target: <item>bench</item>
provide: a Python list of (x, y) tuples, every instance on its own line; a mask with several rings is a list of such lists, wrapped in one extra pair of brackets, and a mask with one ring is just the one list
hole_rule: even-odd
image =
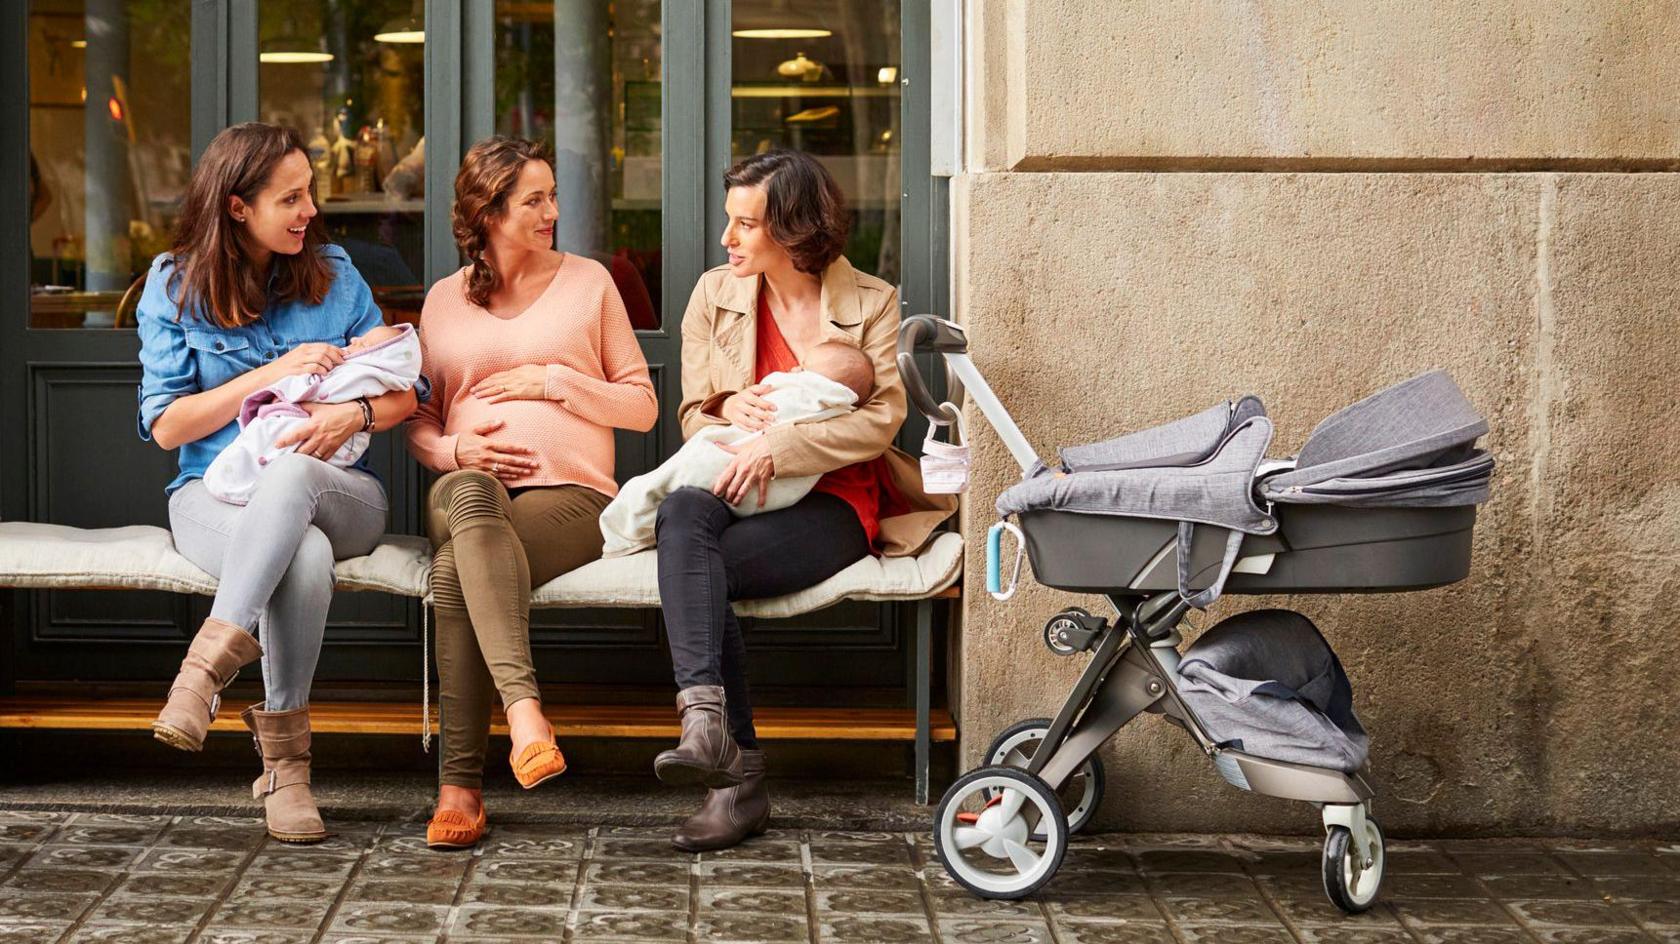
[[(786, 596), (738, 602), (734, 608), (742, 617), (781, 618), (812, 612), (846, 600), (917, 604), (913, 724), (907, 712), (893, 709), (766, 708), (757, 712), (760, 737), (799, 739), (914, 740), (916, 799), (927, 804), (931, 742), (956, 740), (956, 728), (947, 710), (935, 713), (930, 703), (932, 611), (934, 601), (959, 599), (963, 542), (960, 534), (940, 533), (916, 557), (865, 558), (813, 587)], [(213, 595), (218, 582), (178, 553), (167, 529), (147, 525), (94, 529), (28, 522), (0, 522), (0, 588), (80, 590), (105, 589), (152, 590)], [(532, 590), (532, 608), (611, 607), (658, 607), (656, 560), (651, 549), (625, 558), (595, 561)], [(155, 700), (0, 697), (0, 728), (106, 730), (148, 728), (156, 710)], [(428, 613), (430, 549), (425, 538), (388, 534), (371, 554), (338, 562), (335, 569), (338, 590), (383, 592), (420, 599)], [(560, 736), (675, 738), (679, 729), (675, 713), (666, 707), (549, 705), (544, 707)], [(325, 733), (399, 733), (415, 731), (413, 705), (320, 702), (312, 706), (317, 729)], [(213, 730), (240, 729), (237, 718), (219, 716)], [(429, 736), (437, 725), (427, 709), (419, 726)], [(429, 654), (423, 646), (424, 676), (429, 679)]]

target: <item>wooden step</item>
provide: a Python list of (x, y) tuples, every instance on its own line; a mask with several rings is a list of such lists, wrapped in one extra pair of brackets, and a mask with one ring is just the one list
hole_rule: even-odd
[[(916, 730), (913, 708), (832, 708), (760, 707), (753, 714), (760, 739), (813, 740), (914, 741)], [(162, 702), (157, 699), (76, 699), (63, 697), (17, 696), (0, 698), (0, 729), (78, 730), (87, 731), (148, 730)], [(544, 709), (559, 737), (676, 738), (680, 732), (676, 711), (670, 706), (550, 704)], [(312, 728), (316, 733), (419, 735), (423, 727), (419, 704), (390, 702), (315, 702), (311, 707)], [(931, 711), (931, 739), (936, 742), (956, 741), (956, 727), (948, 711), (938, 707)], [(224, 706), (211, 730), (246, 732), (233, 704)], [(507, 734), (506, 722), (499, 711), (492, 714), (492, 734)], [(436, 704), (431, 722), (436, 731)]]

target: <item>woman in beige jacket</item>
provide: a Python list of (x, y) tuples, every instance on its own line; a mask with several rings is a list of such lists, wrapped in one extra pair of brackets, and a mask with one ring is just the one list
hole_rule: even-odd
[[(785, 594), (814, 585), (868, 554), (907, 555), (916, 552), (956, 506), (954, 497), (924, 495), (916, 461), (890, 445), (906, 415), (906, 398), (894, 357), (899, 320), (897, 290), (881, 280), (857, 271), (841, 255), (849, 225), (843, 195), (822, 164), (800, 152), (776, 151), (747, 158), (725, 174), (727, 225), (721, 239), (730, 262), (703, 275), (684, 314), (680, 419), (685, 439), (709, 424), (733, 424), (765, 434), (733, 450), (735, 456), (711, 489), (677, 489), (659, 507), (656, 530), (659, 584), (682, 717), (681, 742), (656, 758), (656, 773), (666, 783), (706, 785), (703, 807), (676, 832), (672, 844), (689, 852), (729, 847), (764, 829), (769, 811), (763, 754), (757, 748), (745, 670), (745, 645), (729, 601)], [(815, 423), (777, 425), (762, 377), (796, 367), (810, 349), (832, 340), (855, 345), (871, 357), (875, 373), (873, 392), (851, 412)], [(810, 494), (789, 509), (736, 518), (728, 506), (765, 489), (775, 476), (822, 476)]]

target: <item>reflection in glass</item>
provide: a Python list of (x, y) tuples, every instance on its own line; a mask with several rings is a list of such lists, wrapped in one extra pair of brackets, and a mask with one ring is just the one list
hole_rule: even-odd
[(660, 0), (499, 0), (496, 4), (495, 132), (545, 141), (554, 151), (560, 218), (556, 227), (556, 247), (595, 258), (610, 270), (635, 328), (656, 329), (660, 325), (661, 167), (661, 57)]
[(332, 239), (344, 248), (373, 290), (388, 322), (417, 321), (424, 294), (424, 24), (422, 0), (265, 0), (259, 7), (259, 117), (264, 121), (296, 128), (306, 142), (315, 171), (316, 201)]
[(896, 0), (735, 0), (732, 6), (732, 159), (777, 148), (796, 148), (815, 155), (829, 169), (846, 194), (852, 213), (852, 228), (845, 256), (859, 269), (896, 284), (900, 276), (900, 3)]
[[(29, 324), (34, 328), (97, 328), (118, 325), (119, 305), (127, 291), (148, 269), (153, 256), (169, 248), (178, 202), (190, 174), (190, 0), (34, 0), (28, 15), (31, 293)], [(133, 327), (132, 300), (121, 312), (121, 327)]]

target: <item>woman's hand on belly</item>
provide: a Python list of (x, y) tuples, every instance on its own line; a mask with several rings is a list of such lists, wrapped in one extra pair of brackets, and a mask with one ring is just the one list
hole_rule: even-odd
[(459, 468), (486, 471), (505, 482), (528, 476), (536, 471), (538, 466), (533, 450), (517, 444), (492, 440), (489, 435), (506, 426), (506, 421), (494, 420), (477, 424), (470, 433), (459, 434), (457, 440), (455, 457)]
[(546, 399), (547, 367), (539, 365), (524, 365), (496, 373), (482, 379), (469, 391), (470, 395), (491, 403), (517, 399), (540, 400)]
[(767, 498), (768, 487), (774, 477), (773, 458), (766, 438), (760, 436), (741, 446), (718, 443), (719, 448), (735, 456), (718, 477), (712, 488), (713, 493), (732, 505), (737, 504), (755, 489), (758, 494), (758, 501), (761, 506)]
[(311, 416), (275, 441), (275, 448), (282, 449), (297, 444), (297, 453), (328, 461), (350, 437), (361, 429), (364, 417), (360, 407), (355, 401), (332, 404), (320, 403), (304, 403), (298, 405)]

